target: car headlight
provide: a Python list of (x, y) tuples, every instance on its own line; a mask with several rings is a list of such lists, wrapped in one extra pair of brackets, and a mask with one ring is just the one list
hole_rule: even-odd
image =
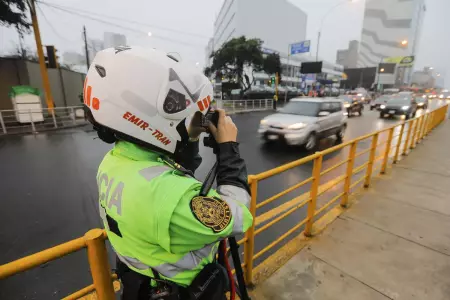
[(267, 124), (267, 120), (264, 119), (260, 121), (260, 125), (264, 125)]
[(440, 100), (441, 99), (445, 97), (442, 95), (439, 96)]
[(387, 107), (384, 105), (380, 105), (380, 109), (383, 109)]
[(418, 103), (418, 106), (423, 106), (425, 104), (423, 103)]
[(409, 108), (409, 106), (402, 106), (402, 110), (408, 110)]
[(350, 103), (346, 102), (345, 101), (344, 106), (345, 108), (349, 108), (350, 107)]
[(288, 125), (288, 129), (298, 130), (299, 129), (305, 128), (308, 125), (304, 123), (296, 123), (294, 124), (293, 124), (289, 126)]
[(365, 100), (365, 97), (361, 97), (361, 100)]

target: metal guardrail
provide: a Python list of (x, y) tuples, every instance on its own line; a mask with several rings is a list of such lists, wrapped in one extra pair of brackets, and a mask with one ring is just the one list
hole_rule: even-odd
[(64, 128), (87, 124), (82, 106), (75, 106), (71, 107), (61, 107), (53, 108), (53, 110), (47, 108), (23, 110), (0, 110), (0, 135), (23, 133), (36, 133), (42, 131), (60, 128)]
[(244, 112), (259, 111), (268, 110), (272, 109), (273, 100), (269, 99), (257, 99), (253, 100), (218, 100), (217, 103), (218, 108), (222, 108), (228, 113)]
[[(24, 133), (33, 133), (60, 128), (65, 128), (88, 124), (88, 122), (85, 118), (82, 106), (75, 106), (71, 107), (58, 107), (53, 109), (54, 114), (48, 108), (24, 110), (0, 110), (0, 135)], [(217, 106), (224, 109), (229, 113), (244, 112), (259, 111), (272, 109), (273, 100), (267, 99), (260, 99), (256, 100), (218, 100)], [(37, 115), (43, 115), (43, 120), (37, 117)]]
[[(445, 120), (447, 115), (448, 104), (423, 115), (394, 126), (368, 134), (325, 150), (262, 173), (248, 176), (251, 190), (251, 202), (250, 209), (255, 221), (239, 244), (244, 244), (244, 267), (246, 283), (252, 283), (254, 261), (259, 258), (284, 240), (293, 233), (303, 228), (304, 235), (311, 237), (314, 220), (329, 209), (338, 206), (347, 207), (350, 196), (356, 187), (361, 184), (366, 188), (370, 186), (372, 177), (377, 172), (384, 174), (390, 162), (394, 164), (399, 160), (400, 155), (406, 155), (432, 130)], [(43, 251), (0, 266), (0, 279), (22, 272), (80, 250), (86, 248), (94, 284), (78, 291), (64, 299), (77, 299), (95, 291), (99, 299), (115, 300), (112, 280), (115, 278), (108, 263), (105, 244), (106, 234), (103, 230), (93, 229), (82, 237)], [(310, 177), (269, 198), (257, 203), (258, 184), (262, 181), (309, 162), (313, 162), (312, 172)], [(267, 246), (258, 252), (254, 251), (255, 240), (261, 233), (299, 209), (307, 205), (307, 216)], [(285, 203), (262, 214), (258, 215), (256, 210), (309, 183), (311, 184), (308, 192), (290, 202)], [(324, 156), (339, 151), (345, 148), (349, 149), (347, 158), (324, 170), (322, 164)], [(334, 179), (334, 184), (326, 187), (319, 185), (321, 177), (339, 168), (345, 168), (345, 172)], [(343, 183), (342, 191), (324, 204), (319, 205), (318, 198), (337, 186), (338, 183)], [(366, 141), (370, 141), (370, 147), (366, 150), (357, 152), (357, 144)], [(356, 167), (356, 159), (368, 154), (367, 160)], [(364, 171), (363, 175), (356, 179), (353, 179)]]

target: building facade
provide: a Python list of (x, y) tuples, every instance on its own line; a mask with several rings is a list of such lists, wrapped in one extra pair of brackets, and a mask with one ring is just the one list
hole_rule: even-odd
[(376, 66), (383, 58), (415, 55), (420, 36), (423, 21), (426, 10), (424, 0), (367, 0), (366, 5), (357, 66), (360, 67), (369, 67)]
[(359, 42), (355, 40), (349, 42), (349, 46), (348, 49), (340, 50), (337, 51), (336, 64), (344, 66), (346, 68), (356, 68), (357, 66), (358, 58)]
[[(209, 57), (213, 51), (218, 49), (226, 42), (233, 38), (243, 36), (247, 38), (260, 38), (263, 42), (263, 52), (266, 54), (275, 53), (279, 53), (282, 66), (282, 80), (285, 85), (300, 87), (303, 77), (300, 73), (300, 66), (303, 61), (316, 61), (310, 54), (299, 54), (288, 57), (289, 45), (306, 40), (307, 14), (293, 4), (286, 0), (225, 0), (217, 17), (214, 24), (214, 33), (205, 49), (205, 66), (210, 66), (212, 61)], [(337, 76), (342, 75), (343, 67), (332, 63), (324, 62), (324, 68)], [(265, 84), (271, 79), (268, 74), (255, 72), (253, 75), (255, 76), (255, 84)], [(247, 70), (247, 74), (252, 74), (251, 70)], [(340, 69), (336, 72), (334, 69)]]
[(110, 32), (104, 32), (104, 38), (103, 45), (104, 43), (104, 48), (114, 48), (119, 46), (123, 46), (127, 45), (126, 35)]

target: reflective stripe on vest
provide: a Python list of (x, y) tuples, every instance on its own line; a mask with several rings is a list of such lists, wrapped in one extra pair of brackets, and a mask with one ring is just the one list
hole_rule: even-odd
[(139, 174), (144, 177), (147, 181), (151, 181), (153, 179), (157, 177), (166, 171), (170, 170), (174, 170), (172, 168), (165, 166), (153, 166), (141, 170), (140, 169)]
[(118, 254), (117, 251), (115, 251), (119, 259), (128, 266), (141, 270), (147, 270), (152, 268), (158, 272), (165, 277), (171, 278), (182, 272), (186, 270), (193, 270), (200, 264), (202, 260), (217, 252), (218, 242), (207, 245), (199, 250), (189, 252), (183, 256), (180, 260), (174, 263), (166, 263), (156, 266), (149, 266), (135, 258)]
[(230, 185), (222, 185), (217, 187), (217, 191), (221, 197), (229, 206), (231, 210), (231, 213), (234, 219), (234, 222), (232, 231), (232, 235), (240, 234), (243, 233), (244, 219), (244, 208), (238, 203), (241, 203), (248, 208), (250, 204), (251, 198), (247, 191), (244, 189), (236, 186)]

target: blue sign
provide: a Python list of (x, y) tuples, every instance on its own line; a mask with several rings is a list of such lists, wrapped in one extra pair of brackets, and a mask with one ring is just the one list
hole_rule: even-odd
[(305, 53), (310, 52), (310, 40), (306, 40), (308, 41), (303, 41), (295, 44), (291, 44), (290, 50), (290, 54), (292, 55), (300, 53)]
[(267, 48), (262, 47), (261, 49), (264, 54), (271, 54), (278, 53), (277, 51)]

